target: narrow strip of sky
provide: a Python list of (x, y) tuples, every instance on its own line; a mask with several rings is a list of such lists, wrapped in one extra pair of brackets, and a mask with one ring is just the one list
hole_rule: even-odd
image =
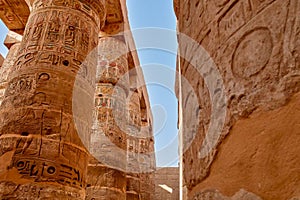
[[(139, 58), (144, 74), (148, 90), (154, 121), (155, 146), (157, 166), (178, 166), (178, 153), (177, 106), (177, 100), (175, 96), (174, 87), (175, 83), (176, 55), (177, 42), (176, 37), (176, 19), (173, 8), (173, 0), (127, 0), (127, 5), (129, 17), (129, 20), (138, 52)], [(153, 48), (141, 49), (142, 44), (146, 41), (155, 44), (162, 42), (175, 46), (175, 50), (168, 52), (158, 48)], [(166, 31), (161, 30), (161, 34), (155, 34), (147, 33), (147, 30), (150, 26), (155, 33), (159, 33), (161, 29), (170, 29), (167, 32), (168, 38), (165, 38)], [(146, 29), (145, 35), (141, 35), (141, 31), (135, 31), (135, 29)], [(167, 82), (167, 85), (162, 83)]]
[(1, 53), (3, 57), (5, 57), (8, 51), (8, 50), (3, 44), (5, 38), (7, 34), (8, 30), (7, 28), (2, 21), (1, 19), (0, 22), (0, 43), (1, 41), (0, 46), (0, 53)]

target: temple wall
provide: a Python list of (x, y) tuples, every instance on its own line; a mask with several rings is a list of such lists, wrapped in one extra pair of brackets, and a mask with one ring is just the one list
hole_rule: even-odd
[[(300, 54), (300, 2), (296, 0), (231, 0), (213, 1), (186, 0), (174, 2), (178, 23), (178, 37), (181, 60), (177, 63), (181, 74), (186, 80), (181, 82), (182, 92), (183, 128), (184, 146), (183, 164), (184, 187), (187, 199), (249, 199), (284, 200), (300, 198), (300, 159), (299, 155), (300, 131), (299, 126)], [(221, 129), (210, 132), (212, 127), (217, 127), (219, 122)], [(177, 90), (179, 84), (177, 80)]]

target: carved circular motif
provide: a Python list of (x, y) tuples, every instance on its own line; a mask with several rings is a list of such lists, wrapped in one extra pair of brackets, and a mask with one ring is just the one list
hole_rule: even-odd
[(41, 80), (46, 81), (50, 79), (50, 75), (46, 73), (43, 73), (39, 75), (39, 80)]
[(25, 162), (23, 161), (18, 161), (16, 165), (18, 169), (23, 168), (25, 166)]
[(248, 78), (259, 73), (267, 64), (270, 58), (272, 53), (273, 45), (271, 33), (268, 28), (259, 28), (251, 31), (247, 33), (243, 36), (238, 44), (233, 56), (232, 70), (235, 75), (242, 78)]
[(50, 174), (54, 174), (56, 171), (55, 167), (51, 166), (47, 169), (47, 172)]

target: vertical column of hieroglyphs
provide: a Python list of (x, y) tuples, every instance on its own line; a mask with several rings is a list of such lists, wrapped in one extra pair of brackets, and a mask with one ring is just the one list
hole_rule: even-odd
[(95, 117), (91, 139), (91, 153), (92, 157), (88, 169), (88, 178), (87, 199), (103, 199), (107, 200), (122, 199), (126, 199), (126, 152), (127, 148), (126, 133), (127, 120), (126, 113), (126, 99), (128, 95), (129, 89), (128, 64), (127, 57), (127, 48), (126, 44), (123, 40), (111, 37), (104, 37), (99, 39), (98, 58), (97, 80), (95, 98)]
[[(139, 140), (138, 136), (140, 131), (141, 123), (140, 101), (139, 94), (136, 88), (134, 88), (134, 84), (130, 84), (133, 86), (130, 91), (130, 94), (128, 102), (129, 106), (128, 115), (129, 113), (129, 119), (127, 141), (127, 170), (126, 181), (127, 179), (126, 199), (131, 200), (139, 200), (140, 186), (140, 177), (139, 154)], [(136, 76), (132, 75), (134, 76), (130, 76), (130, 79), (136, 79)], [(136, 80), (132, 81), (136, 83)]]
[[(300, 0), (239, 0), (201, 1), (196, 0), (180, 2), (180, 12), (178, 12), (179, 30), (192, 38), (205, 49), (216, 65), (212, 66), (208, 61), (199, 62), (194, 66), (181, 60), (181, 72), (195, 91), (191, 96), (187, 85), (182, 85), (183, 103), (183, 123), (185, 140), (189, 145), (184, 154), (184, 179), (189, 195), (189, 199), (207, 199), (211, 196), (224, 196), (223, 200), (237, 192), (232, 199), (244, 195), (253, 196), (253, 199), (289, 199), (300, 196), (299, 182), (293, 180), (299, 179), (299, 165), (299, 144), (299, 127), (299, 109), (292, 109), (299, 106), (300, 76), (299, 60), (300, 50), (299, 46), (300, 36)], [(225, 90), (226, 96), (226, 118), (223, 129), (219, 134), (219, 139), (209, 155), (201, 157), (200, 150), (209, 128), (210, 121), (214, 120), (212, 114), (217, 102), (213, 102), (210, 98), (221, 95), (221, 88), (208, 88), (205, 81), (215, 70), (207, 70), (208, 73), (201, 75), (197, 70), (203, 66), (207, 69), (215, 67), (220, 73)], [(196, 59), (200, 58), (181, 42), (181, 56), (189, 56)], [(199, 123), (194, 127), (190, 126), (193, 119), (199, 119)], [(199, 107), (193, 107), (199, 103)]]
[[(4, 99), (1, 106), (0, 131), (0, 195), (2, 199), (17, 199), (21, 198), (30, 199), (85, 199), (86, 172), (89, 155), (80, 138), (76, 129), (76, 125), (73, 121), (72, 98), (75, 80), (78, 73), (81, 84), (91, 84), (92, 77), (85, 77), (96, 67), (96, 57), (90, 57), (86, 60), (87, 55), (97, 46), (100, 21), (104, 12), (103, 3), (99, 0), (50, 0), (46, 1), (36, 0), (33, 4), (33, 9), (27, 24), (13, 71), (10, 75)], [(81, 66), (82, 62), (86, 63), (83, 70)]]
[[(5, 89), (6, 91), (7, 85), (8, 75), (13, 67), (15, 60), (16, 62), (17, 55), (20, 45), (20, 41), (14, 39), (12, 44), (11, 42), (9, 45), (9, 51), (5, 59), (1, 68), (0, 69), (0, 106), (4, 97)], [(7, 39), (8, 38), (11, 36), (7, 35)]]

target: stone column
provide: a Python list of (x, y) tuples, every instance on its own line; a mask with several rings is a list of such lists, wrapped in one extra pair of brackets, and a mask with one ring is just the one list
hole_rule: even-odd
[(112, 37), (107, 37), (99, 39), (98, 67), (97, 74), (97, 86), (95, 96), (95, 119), (91, 139), (91, 158), (88, 170), (88, 176), (87, 199), (105, 200), (126, 199), (126, 152), (127, 148), (126, 139), (126, 126), (127, 122), (126, 111), (126, 100), (129, 90), (129, 78), (127, 73), (128, 69), (127, 52), (127, 47), (125, 42)]
[(138, 155), (140, 170), (140, 193), (141, 199), (147, 199), (152, 200), (154, 199), (155, 189), (155, 178), (156, 164), (155, 159), (154, 140), (152, 130), (152, 126), (151, 121), (148, 121), (147, 116), (147, 111), (145, 108), (141, 108), (141, 130), (140, 134), (138, 138)]
[(138, 136), (140, 131), (141, 131), (141, 120), (140, 103), (139, 94), (137, 90), (132, 89), (130, 93), (129, 104), (129, 117), (128, 132), (127, 143), (128, 147), (127, 152), (127, 184), (126, 199), (129, 200), (139, 200), (140, 198), (140, 179), (139, 150), (139, 140)]
[[(0, 195), (2, 199), (17, 199), (21, 198), (28, 199), (85, 199), (86, 174), (89, 154), (79, 136), (78, 128), (74, 122), (72, 103), (73, 91), (77, 87), (79, 91), (84, 91), (84, 87), (95, 83), (91, 75), (95, 75), (96, 57), (86, 56), (98, 45), (98, 33), (104, 11), (103, 3), (99, 0), (50, 0), (46, 1), (36, 0), (33, 4), (33, 9), (28, 21), (13, 70), (10, 75), (4, 99), (1, 106), (0, 123)], [(93, 98), (86, 93), (86, 99)], [(82, 133), (85, 138), (89, 131)], [(77, 81), (80, 85), (74, 86)], [(88, 122), (85, 129), (88, 130)]]
[[(155, 181), (154, 183), (155, 175), (155, 165), (154, 146), (153, 137), (149, 137), (145, 138), (139, 138), (139, 152), (140, 174), (140, 193), (141, 199), (147, 199), (151, 200), (154, 199), (155, 187)], [(151, 131), (150, 128), (149, 131)]]
[(20, 42), (16, 42), (13, 44), (11, 44), (10, 48), (5, 60), (4, 60), (3, 64), (0, 69), (0, 106), (2, 102), (2, 101), (4, 97), (5, 89), (6, 91), (7, 85), (8, 75), (16, 60), (18, 51), (20, 46)]

